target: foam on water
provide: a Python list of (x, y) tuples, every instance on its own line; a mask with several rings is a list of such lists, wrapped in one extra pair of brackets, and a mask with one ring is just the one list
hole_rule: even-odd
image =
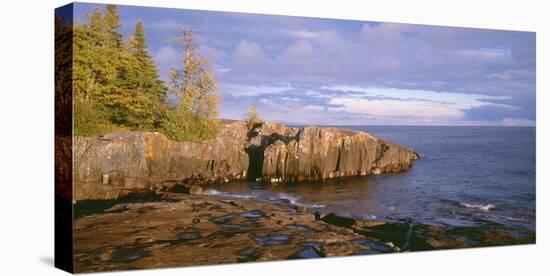
[(323, 208), (326, 206), (321, 204), (308, 203), (304, 203), (299, 200), (301, 199), (299, 196), (293, 195), (286, 193), (278, 193), (276, 198), (279, 199), (283, 199), (287, 200), (292, 204), (298, 206), (310, 208)]
[(247, 199), (256, 197), (257, 196), (253, 193), (249, 194), (242, 194), (225, 192), (219, 191), (215, 189), (206, 189), (204, 192), (204, 194), (209, 195), (213, 195), (227, 197), (238, 198), (242, 198)]
[(472, 204), (464, 203), (460, 203), (460, 205), (466, 208), (473, 208), (478, 209), (484, 211), (490, 211), (490, 210), (495, 208), (496, 206), (492, 204), (483, 205), (479, 204)]

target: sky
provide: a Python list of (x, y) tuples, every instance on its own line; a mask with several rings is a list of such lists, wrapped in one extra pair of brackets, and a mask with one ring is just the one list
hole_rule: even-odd
[[(526, 32), (343, 20), (161, 8), (119, 6), (122, 34), (131, 35), (138, 20), (143, 21), (149, 50), (158, 67), (162, 79), (167, 80), (170, 68), (181, 66), (182, 49), (174, 41), (184, 26), (192, 29), (198, 42), (200, 53), (211, 60), (223, 100), (220, 106), (220, 117), (227, 119), (244, 119), (249, 105), (254, 105), (262, 118), (268, 121), (292, 124), (339, 125), (470, 125), (535, 126), (536, 63), (535, 32)], [(85, 14), (103, 6), (94, 4), (76, 4), (74, 12), (77, 19), (86, 23)]]

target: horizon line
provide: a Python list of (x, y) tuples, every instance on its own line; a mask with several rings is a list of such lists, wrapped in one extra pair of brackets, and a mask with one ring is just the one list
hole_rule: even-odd
[[(273, 121), (265, 120), (264, 122), (276, 123), (277, 124), (282, 124), (290, 126), (308, 126), (331, 127), (352, 127), (365, 126), (396, 127), (525, 127), (536, 128), (536, 121), (534, 125), (468, 125), (470, 124), (462, 125), (442, 125), (444, 124), (439, 125), (435, 124), (436, 125), (412, 125), (398, 124), (394, 125), (388, 124), (327, 124), (305, 123), (285, 122), (277, 121)], [(233, 119), (219, 118), (220, 121), (246, 121), (246, 119)]]

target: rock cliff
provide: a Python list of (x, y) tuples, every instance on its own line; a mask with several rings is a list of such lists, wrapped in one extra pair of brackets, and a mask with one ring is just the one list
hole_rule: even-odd
[(131, 192), (141, 190), (168, 188), (184, 180), (191, 182), (195, 180), (207, 181), (232, 181), (246, 178), (249, 165), (249, 155), (244, 151), (247, 140), (247, 128), (243, 122), (237, 122), (232, 124), (223, 126), (218, 137), (214, 139), (202, 142), (176, 142), (157, 132), (117, 132), (108, 134), (100, 138), (75, 137), (73, 147), (74, 161), (73, 165), (74, 195), (75, 200), (90, 199), (108, 199), (121, 197)]
[(374, 174), (407, 170), (418, 157), (413, 151), (362, 132), (332, 128), (307, 127), (300, 129), (287, 127), (281, 124), (264, 123), (249, 131), (244, 122), (236, 122), (222, 124), (220, 134), (214, 139), (201, 142), (175, 142), (158, 132), (119, 132), (111, 133), (99, 138), (75, 137), (73, 143), (73, 164), (74, 200), (99, 199), (112, 199), (121, 197), (137, 191), (167, 189), (179, 184), (190, 185), (212, 182), (226, 182), (247, 179), (270, 182), (315, 181), (337, 177)]
[(377, 174), (387, 172), (396, 172), (408, 169), (412, 166), (412, 162), (419, 156), (411, 150), (387, 141), (372, 136), (364, 132), (333, 128), (305, 127), (299, 131), (296, 137), (285, 143), (282, 139), (266, 147), (264, 154), (262, 177), (263, 181), (274, 182), (312, 181), (338, 177)]

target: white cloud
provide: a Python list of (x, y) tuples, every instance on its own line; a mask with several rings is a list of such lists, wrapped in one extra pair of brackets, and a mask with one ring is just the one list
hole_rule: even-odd
[(267, 57), (265, 53), (259, 45), (258, 43), (254, 42), (250, 42), (245, 40), (241, 40), (238, 44), (236, 49), (234, 53), (234, 58), (237, 62), (242, 61), (257, 61), (266, 59)]
[(506, 59), (510, 58), (511, 52), (506, 49), (493, 49), (484, 48), (480, 49), (474, 49), (462, 50), (454, 51), (454, 53), (460, 57), (468, 59), (476, 60), (480, 59), (489, 60), (499, 60)]
[(224, 51), (217, 48), (207, 46), (207, 45), (202, 44), (199, 48), (200, 54), (209, 59), (214, 61), (219, 60), (223, 60), (221, 59), (225, 58), (226, 54)]
[(222, 74), (227, 73), (231, 71), (231, 68), (224, 67), (218, 66), (215, 67), (216, 72), (220, 73)]
[(342, 98), (335, 98), (330, 101), (331, 104), (344, 105), (341, 107), (335, 108), (331, 108), (332, 110), (343, 111), (362, 114), (368, 114), (375, 117), (396, 117), (400, 118), (405, 117), (419, 119), (437, 119), (444, 120), (459, 119), (463, 117), (464, 113), (459, 109), (455, 107), (432, 102), (414, 100), (410, 101), (392, 100), (372, 100), (364, 99)]
[[(491, 103), (490, 100), (497, 100), (508, 99), (511, 97), (503, 96), (492, 96), (476, 94), (441, 92), (378, 87), (362, 87), (342, 85), (335, 86), (324, 86), (320, 89), (336, 91), (340, 91), (343, 96), (337, 96), (330, 99), (329, 103), (342, 106), (330, 109), (334, 111), (341, 111), (360, 114), (367, 114), (382, 119), (400, 118), (410, 120), (426, 123), (437, 121), (441, 122), (448, 121), (455, 121), (464, 118), (464, 110), (481, 106), (494, 105), (514, 109), (515, 107), (503, 104)], [(355, 92), (353, 95), (348, 92)]]
[[(425, 90), (416, 90), (379, 87), (364, 87), (344, 85), (335, 85), (333, 86), (322, 86), (321, 89), (345, 92), (358, 92), (362, 94), (354, 95), (354, 97), (368, 97), (391, 98), (398, 100), (407, 101), (414, 100), (418, 101), (435, 102), (442, 104), (451, 105), (461, 109), (465, 109), (490, 104), (489, 100), (500, 100), (511, 99), (511, 96), (494, 96), (478, 94), (462, 93), (440, 92)], [(513, 108), (511, 106), (502, 104), (493, 104), (496, 105)]]
[(303, 107), (304, 110), (313, 111), (322, 111), (326, 108), (325, 107), (318, 105), (307, 105)]
[(151, 22), (146, 24), (147, 28), (154, 30), (161, 31), (181, 31), (184, 26), (185, 25), (181, 22), (176, 21), (171, 19), (166, 19), (166, 20)]
[(160, 77), (161, 79), (166, 80), (168, 79), (170, 69), (174, 67), (178, 67), (181, 63), (181, 54), (174, 48), (170, 46), (163, 46), (158, 51), (153, 54), (153, 58), (158, 66)]
[(230, 94), (234, 96), (257, 96), (263, 94), (281, 94), (286, 91), (293, 89), (290, 85), (286, 83), (278, 85), (246, 85), (227, 83), (220, 83), (219, 88), (220, 86), (220, 93), (225, 94)]
[(176, 49), (170, 46), (165, 46), (161, 48), (154, 54), (154, 58), (158, 63), (162, 64), (169, 63), (174, 63), (175, 60), (178, 60), (179, 56), (179, 54)]
[(298, 38), (301, 39), (316, 39), (320, 37), (320, 33), (306, 30), (287, 30), (282, 33), (284, 33), (292, 37)]
[(311, 42), (307, 40), (300, 40), (295, 43), (283, 51), (281, 58), (290, 61), (302, 59), (310, 59), (314, 51), (314, 48)]
[(382, 23), (374, 26), (367, 24), (363, 25), (359, 34), (360, 40), (370, 45), (374, 45), (393, 48), (401, 46), (403, 38), (403, 34), (410, 26), (406, 24)]

